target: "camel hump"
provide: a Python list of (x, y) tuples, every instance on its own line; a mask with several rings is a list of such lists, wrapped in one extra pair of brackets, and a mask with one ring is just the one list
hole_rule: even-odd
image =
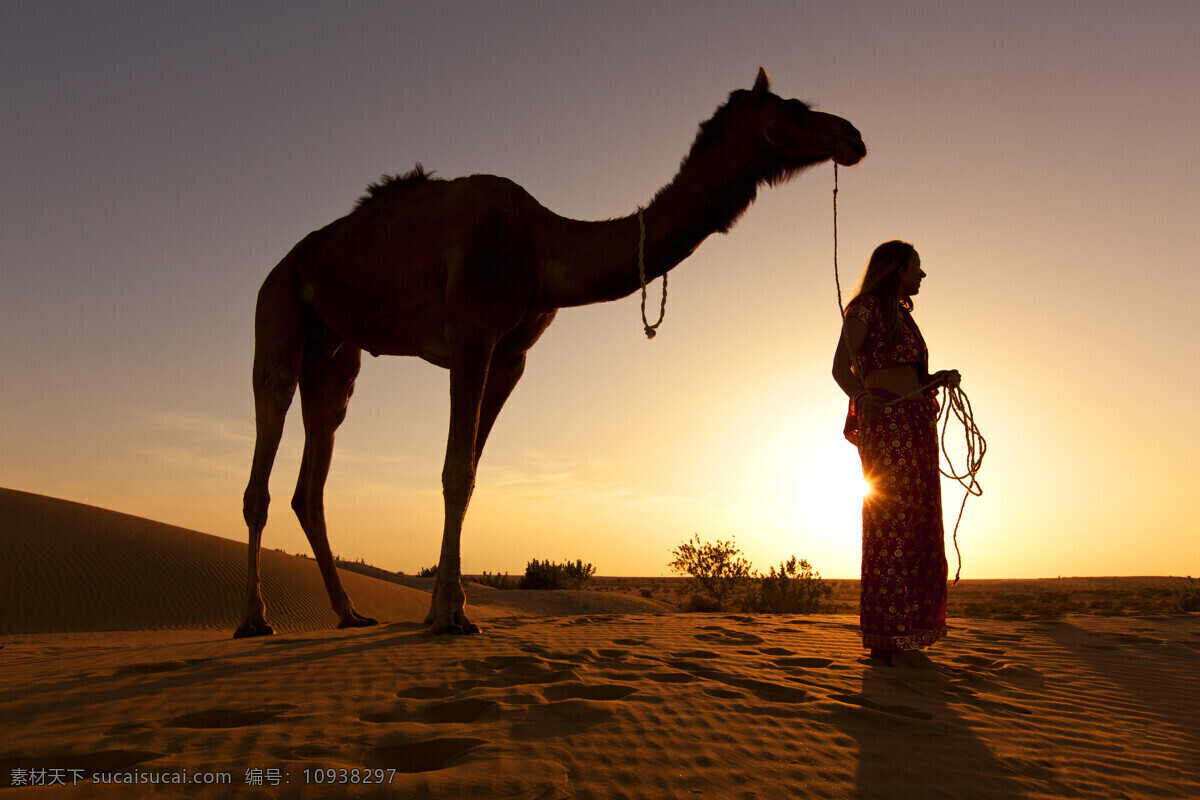
[(421, 163), (417, 162), (413, 170), (400, 175), (381, 175), (380, 180), (367, 184), (367, 194), (357, 200), (354, 208), (357, 209), (373, 200), (389, 194), (426, 186), (429, 182), (442, 180), (433, 178), (435, 171), (426, 171)]

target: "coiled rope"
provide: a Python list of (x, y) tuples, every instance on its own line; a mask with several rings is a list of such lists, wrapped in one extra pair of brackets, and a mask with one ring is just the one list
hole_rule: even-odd
[[(957, 534), (968, 496), (982, 496), (982, 488), (977, 479), (987, 447), (985, 440), (975, 421), (970, 400), (961, 385), (951, 386), (941, 385), (943, 392), (940, 403), (937, 421), (941, 423), (940, 446), (948, 471), (939, 464), (939, 474), (958, 482), (965, 490), (953, 533), (953, 540), (958, 562), (954, 585), (960, 581), (962, 558), (957, 539)], [(845, 337), (845, 314), (840, 283), (838, 263), (838, 209), (837, 205), (838, 185), (838, 164), (834, 162), (833, 213), (833, 242), (835, 282), (840, 317), (843, 321), (842, 331), (843, 343), (848, 354), (850, 349)], [(952, 415), (963, 425), (966, 456), (964, 471), (960, 474), (953, 465), (947, 447), (947, 438), (950, 419)], [(914, 391), (883, 404), (884, 408), (918, 395), (938, 386), (937, 381), (932, 381)]]

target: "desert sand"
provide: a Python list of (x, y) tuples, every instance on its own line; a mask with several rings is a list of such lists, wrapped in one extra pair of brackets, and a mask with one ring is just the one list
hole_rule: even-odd
[[(929, 798), (1200, 797), (1200, 620), (1196, 615), (1110, 616), (1069, 615), (1053, 620), (950, 619), (950, 637), (929, 651), (937, 671), (884, 667), (864, 658), (854, 615), (679, 614), (655, 599), (601, 592), (522, 592), (469, 587), (470, 613), (485, 626), (481, 636), (433, 638), (420, 623), (429, 607), (428, 591), (346, 572), (343, 578), (360, 611), (383, 622), (372, 628), (337, 631), (313, 561), (264, 550), (264, 591), (277, 637), (235, 641), (231, 638), (244, 588), (245, 544), (63, 501), (0, 489), (0, 727), (0, 788), (13, 797), (110, 797), (695, 798)], [(150, 783), (185, 779), (207, 785)]]

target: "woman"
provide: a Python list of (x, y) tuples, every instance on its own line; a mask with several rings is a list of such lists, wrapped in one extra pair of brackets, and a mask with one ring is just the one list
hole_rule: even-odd
[(863, 503), (863, 545), (860, 620), (864, 647), (871, 650), (871, 657), (893, 665), (930, 668), (933, 664), (918, 651), (945, 636), (947, 566), (944, 549), (938, 456), (936, 386), (958, 386), (959, 373), (951, 369), (929, 375), (927, 347), (912, 316), (913, 300), (925, 275), (916, 249), (909, 242), (889, 241), (876, 248), (869, 261), (856, 296), (849, 302), (833, 364), (833, 377), (851, 401), (844, 434), (859, 450), (864, 476), (872, 488)]

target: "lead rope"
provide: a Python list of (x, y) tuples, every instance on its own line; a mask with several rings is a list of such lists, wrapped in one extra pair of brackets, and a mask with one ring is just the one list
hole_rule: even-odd
[(667, 286), (668, 274), (664, 272), (663, 277), (663, 286), (659, 320), (653, 325), (649, 324), (646, 315), (647, 285), (645, 275), (644, 253), (646, 233), (643, 213), (644, 209), (639, 206), (637, 213), (639, 226), (638, 263), (639, 277), (641, 285), (641, 314), (645, 332), (648, 339), (653, 339), (656, 334), (656, 330), (662, 323), (665, 316), (665, 307), (667, 299)]
[[(982, 496), (982, 488), (977, 479), (986, 449), (986, 441), (975, 422), (970, 400), (960, 386), (952, 387), (942, 386), (943, 393), (939, 407), (938, 421), (942, 423), (940, 446), (949, 470), (944, 470), (939, 461), (939, 473), (959, 483), (965, 491), (953, 532), (953, 541), (958, 562), (954, 583), (959, 583), (963, 558), (956, 539), (967, 499), (971, 495)], [(963, 424), (967, 456), (964, 473), (958, 474), (952, 463), (946, 445), (946, 441), (951, 413)], [(833, 216), (833, 247), (835, 280), (840, 316), (844, 323), (845, 315), (841, 291), (838, 263), (838, 228), (837, 224), (838, 166), (834, 161)], [(937, 386), (937, 382), (932, 382), (915, 391), (884, 404), (885, 408), (922, 393)], [(843, 345), (848, 353), (850, 349), (845, 337), (845, 327), (843, 323), (842, 330)]]

